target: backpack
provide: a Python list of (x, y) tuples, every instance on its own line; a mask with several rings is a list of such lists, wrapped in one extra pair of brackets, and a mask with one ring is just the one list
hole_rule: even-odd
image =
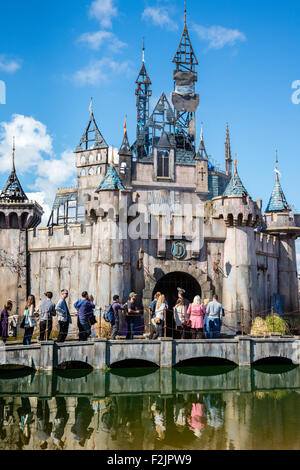
[(106, 307), (103, 318), (108, 323), (114, 324), (114, 320), (115, 320), (114, 316), (114, 312), (112, 306), (112, 304), (111, 304), (107, 307)]

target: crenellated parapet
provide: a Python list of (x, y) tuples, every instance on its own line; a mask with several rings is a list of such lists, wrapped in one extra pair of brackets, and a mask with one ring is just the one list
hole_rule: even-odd
[(261, 210), (257, 202), (253, 201), (250, 196), (220, 196), (222, 197), (217, 197), (212, 200), (213, 204), (213, 218), (218, 219), (223, 219), (227, 227), (249, 227), (256, 228), (262, 223), (262, 217)]
[(17, 229), (24, 230), (37, 227), (41, 223), (41, 219), (43, 214), (43, 210), (41, 206), (36, 202), (32, 201), (16, 201), (18, 200), (13, 201), (1, 199), (0, 204), (0, 229)]
[(265, 227), (265, 232), (273, 234), (284, 236), (293, 236), (296, 238), (300, 237), (300, 214), (293, 214), (288, 211), (284, 212), (269, 212), (264, 215), (264, 220), (266, 228)]

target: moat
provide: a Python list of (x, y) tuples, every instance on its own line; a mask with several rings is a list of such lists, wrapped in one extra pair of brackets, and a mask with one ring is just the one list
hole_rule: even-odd
[(221, 365), (205, 365), (163, 370), (148, 368), (115, 369), (107, 372), (84, 370), (61, 370), (51, 374), (37, 374), (30, 370), (0, 371), (0, 450), (36, 450), (40, 449), (55, 450), (160, 450), (183, 449), (187, 450), (298, 449), (300, 441), (300, 366), (283, 365), (263, 365), (249, 368)]

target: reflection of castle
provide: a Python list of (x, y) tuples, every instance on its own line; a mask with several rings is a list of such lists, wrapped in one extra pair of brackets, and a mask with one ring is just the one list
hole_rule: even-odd
[[(35, 229), (41, 218), (41, 208), (36, 204), (29, 204), (13, 169), (9, 182), (1, 196), (0, 210), (1, 244), (0, 258), (1, 298), (8, 296), (23, 301), (29, 290), (39, 297), (48, 289), (58, 294), (60, 288), (69, 288), (71, 295), (70, 302), (71, 306), (82, 291), (87, 289), (94, 294), (98, 305), (106, 306), (117, 292), (125, 300), (130, 291), (136, 290), (148, 305), (154, 290), (159, 287), (168, 297), (171, 305), (178, 286), (185, 288), (190, 299), (198, 292), (206, 299), (216, 292), (229, 312), (226, 323), (234, 325), (237, 321), (236, 313), (242, 307), (247, 312), (256, 312), (270, 308), (272, 299), (284, 299), (284, 311), (298, 311), (298, 293), (295, 242), (300, 230), (300, 216), (292, 214), (283, 193), (277, 173), (275, 186), (267, 210), (263, 214), (261, 200), (253, 201), (239, 178), (236, 159), (233, 170), (228, 126), (225, 147), (225, 171), (221, 171), (208, 157), (202, 130), (198, 152), (195, 140), (195, 114), (200, 100), (194, 89), (198, 79), (196, 69), (198, 62), (191, 43), (185, 17), (184, 31), (173, 61), (175, 89), (172, 95), (173, 108), (163, 92), (151, 115), (149, 111), (152, 84), (143, 61), (136, 83), (137, 113), (136, 142), (130, 147), (125, 124), (123, 141), (119, 151), (119, 162), (115, 165), (107, 144), (99, 129), (91, 106), (89, 123), (75, 152), (78, 175), (78, 188), (57, 191), (48, 228)], [(124, 229), (122, 222), (126, 211), (133, 204), (140, 206), (127, 214), (125, 222), (131, 222), (139, 230), (141, 206), (146, 208), (152, 226), (135, 238), (112, 239), (111, 235), (114, 231)], [(190, 207), (193, 230), (200, 229), (204, 218), (204, 244), (197, 246), (188, 239), (184, 218), (186, 205)], [(168, 212), (170, 233), (166, 234), (163, 229)], [(11, 268), (16, 263), (20, 268)]]

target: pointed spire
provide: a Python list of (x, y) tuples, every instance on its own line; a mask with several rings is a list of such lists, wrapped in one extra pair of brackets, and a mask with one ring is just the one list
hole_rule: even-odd
[(276, 174), (275, 180), (275, 184), (273, 189), (272, 194), (265, 212), (267, 213), (274, 212), (282, 212), (291, 211), (291, 209), (287, 201), (280, 183), (279, 179), (280, 173), (278, 169), (278, 152), (276, 149), (276, 159), (275, 168), (274, 170)]
[(229, 127), (227, 122), (226, 129), (226, 133), (225, 152), (225, 156), (226, 174), (229, 176), (231, 176), (232, 172), (232, 165), (231, 146), (229, 130)]
[(186, 0), (184, 0), (184, 23), (186, 27), (187, 24), (187, 13)]
[(203, 123), (201, 123), (201, 130), (200, 141), (198, 151), (196, 155), (196, 160), (208, 160), (208, 156), (205, 145), (204, 141), (203, 132)]
[(143, 39), (143, 46), (142, 61), (144, 65), (145, 62), (145, 45), (144, 36)]
[(12, 158), (12, 171), (15, 172), (15, 137), (13, 137), (13, 143)]
[(28, 199), (24, 191), (16, 174), (15, 165), (15, 137), (13, 138), (12, 159), (12, 170), (10, 175), (4, 188), (0, 193), (0, 200), (19, 201), (25, 202), (24, 201), (28, 200)]
[(237, 167), (238, 162), (237, 160), (237, 156), (235, 153), (234, 167), (234, 171), (230, 181), (227, 186), (223, 196), (248, 196), (248, 193), (243, 184), (238, 174)]
[(119, 154), (126, 155), (132, 154), (130, 145), (127, 132), (127, 116), (126, 116), (124, 124), (124, 134), (123, 139), (119, 152)]
[(187, 13), (186, 0), (185, 0), (184, 5), (184, 27), (179, 46), (172, 62), (177, 64), (177, 70), (180, 70), (180, 66), (182, 66), (184, 71), (190, 71), (195, 73), (195, 66), (198, 65), (198, 61), (194, 52), (191, 42), (188, 30), (187, 23)]
[(126, 189), (119, 176), (114, 165), (110, 165), (104, 178), (96, 191), (97, 193), (103, 191), (105, 191), (126, 190)]
[(108, 146), (99, 129), (95, 120), (93, 109), (93, 101), (92, 97), (89, 108), (90, 114), (90, 119), (87, 127), (77, 147), (75, 152), (80, 152), (89, 150), (93, 150), (108, 149)]

